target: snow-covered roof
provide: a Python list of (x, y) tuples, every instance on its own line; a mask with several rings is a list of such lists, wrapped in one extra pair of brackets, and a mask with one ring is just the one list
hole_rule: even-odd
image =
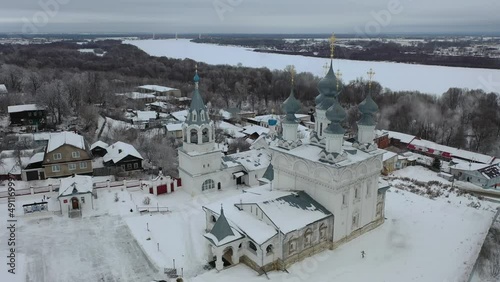
[(269, 132), (269, 129), (261, 126), (255, 125), (250, 125), (243, 127), (243, 133), (249, 135), (251, 135), (255, 133), (259, 135), (266, 134)]
[[(278, 151), (293, 155), (300, 158), (305, 159), (323, 164), (324, 162), (320, 161), (320, 155), (324, 148), (314, 145), (306, 143), (308, 140), (303, 140), (305, 141), (303, 145), (297, 147), (289, 150), (276, 146), (276, 144), (271, 144), (271, 148)], [(346, 159), (332, 165), (336, 167), (341, 167), (356, 163), (366, 159), (371, 158), (377, 155), (383, 154), (383, 151), (379, 149), (370, 152), (366, 152), (352, 146), (352, 144), (344, 140), (343, 150), (346, 154)]]
[(129, 93), (125, 93), (124, 96), (128, 97), (127, 98), (136, 100), (139, 99), (154, 99), (156, 96), (154, 94), (150, 93), (130, 92)]
[(454, 169), (466, 171), (474, 171), (482, 169), (487, 167), (490, 165), (486, 164), (475, 163), (460, 161), (454, 160), (452, 161), (456, 164), (450, 166), (451, 169)]
[(220, 121), (216, 123), (216, 126), (220, 129), (224, 131), (224, 133), (234, 138), (241, 138), (246, 136), (246, 135), (242, 133), (243, 129), (243, 128), (224, 121)]
[(32, 164), (40, 162), (42, 162), (44, 158), (44, 152), (40, 152), (35, 154), (29, 159), (28, 164)]
[(173, 112), (172, 111), (171, 116), (173, 116), (176, 120), (184, 122), (186, 119), (188, 112), (188, 110), (183, 110), (181, 111)]
[(64, 196), (68, 196), (76, 194), (92, 193), (93, 187), (93, 181), (91, 176), (74, 175), (70, 177), (60, 179), (59, 197)]
[(0, 165), (0, 175), (8, 175), (9, 173), (15, 175), (20, 175), (21, 171), (24, 166), (24, 164), (27, 164), (30, 158), (28, 157), (20, 157), (21, 163), (19, 163), (19, 159), (15, 157), (9, 157), (7, 158), (2, 158)]
[(7, 89), (5, 85), (6, 84), (0, 84), (0, 94), (3, 94), (8, 93)]
[(104, 142), (99, 140), (100, 141), (97, 141), (91, 145), (90, 149), (92, 150), (98, 147), (105, 149), (109, 146), (108, 144)]
[[(391, 138), (392, 138), (400, 140), (400, 142), (409, 144), (415, 137), (414, 135), (411, 135), (403, 133), (392, 131), (386, 131), (388, 134), (390, 139)], [(385, 131), (384, 129), (383, 133)]]
[(482, 175), (488, 179), (492, 179), (495, 178), (500, 177), (500, 167), (497, 163), (496, 165), (492, 165), (478, 170)]
[(384, 151), (383, 160), (384, 161), (385, 161), (394, 157), (398, 155), (397, 154), (393, 152), (385, 150), (382, 151)]
[(31, 111), (44, 110), (44, 108), (42, 107), (40, 107), (35, 104), (27, 104), (23, 105), (20, 105), (8, 106), (8, 113), (15, 113), (20, 112)]
[[(285, 234), (295, 230), (300, 229), (312, 223), (327, 217), (331, 216), (331, 213), (304, 192), (294, 192), (273, 190), (269, 192), (269, 185), (265, 185), (254, 189), (247, 190), (248, 193), (243, 193), (206, 206), (204, 207), (218, 215), (222, 203), (224, 209), (224, 213), (227, 220), (231, 226), (247, 236), (260, 245), (276, 235), (279, 230)], [(246, 205), (257, 205), (264, 213), (276, 225), (273, 226), (262, 221), (254, 215), (244, 210)]]
[(75, 147), (81, 149), (85, 150), (85, 142), (83, 136), (76, 134), (72, 132), (65, 131), (57, 134), (54, 134), (50, 135), (49, 141), (47, 147), (47, 152), (51, 152), (60, 147), (67, 144)]
[(270, 157), (266, 149), (260, 149), (258, 150), (251, 150), (243, 152), (233, 154), (229, 155), (223, 157), (223, 163), (229, 167), (236, 166), (233, 164), (238, 164), (242, 165), (247, 172), (252, 171), (263, 169), (267, 168), (270, 162)]
[(152, 91), (159, 92), (165, 92), (170, 91), (177, 90), (179, 89), (164, 86), (154, 85), (141, 85), (143, 86), (138, 86), (138, 88)]
[(173, 123), (165, 125), (167, 131), (170, 132), (177, 131), (181, 131), (182, 129), (182, 123)]
[(444, 152), (449, 153), (451, 157), (455, 157), (469, 160), (486, 164), (492, 164), (495, 159), (495, 157), (469, 151), (463, 150), (456, 148), (439, 144), (431, 141), (420, 139), (414, 138), (409, 144), (414, 146), (433, 150), (435, 154), (440, 152)]
[(135, 121), (148, 121), (152, 119), (156, 119), (158, 114), (157, 113), (156, 111), (135, 111), (136, 117), (131, 118)]
[(111, 161), (116, 164), (118, 162), (129, 155), (140, 159), (143, 159), (139, 152), (131, 145), (120, 141), (118, 141), (111, 145), (106, 148), (107, 152), (104, 156), (103, 158), (104, 162), (108, 162)]

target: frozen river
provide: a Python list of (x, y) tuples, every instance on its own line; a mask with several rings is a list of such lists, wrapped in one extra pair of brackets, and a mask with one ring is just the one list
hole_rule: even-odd
[[(400, 63), (342, 60), (334, 60), (335, 69), (340, 69), (343, 75), (343, 79), (349, 81), (361, 77), (366, 78), (368, 69), (373, 68), (376, 73), (375, 79), (385, 87), (395, 90), (417, 90), (421, 92), (440, 95), (451, 87), (475, 89), (482, 89), (487, 92), (500, 92), (500, 70), (418, 65)], [(253, 67), (266, 67), (270, 69), (283, 69), (288, 65), (294, 65), (298, 72), (310, 72), (318, 76), (324, 76), (324, 66), (328, 59), (309, 57), (275, 54), (254, 52), (250, 49), (241, 47), (193, 43), (186, 39), (169, 39), (165, 40), (137, 40), (124, 42), (136, 46), (153, 56), (164, 56), (181, 59), (188, 58), (210, 64), (221, 64), (236, 65), (240, 63), (244, 66)]]

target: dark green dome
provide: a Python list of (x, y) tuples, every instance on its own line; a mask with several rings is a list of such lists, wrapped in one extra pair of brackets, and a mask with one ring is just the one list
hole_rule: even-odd
[(286, 121), (295, 121), (295, 113), (296, 113), (301, 109), (301, 105), (299, 101), (295, 98), (293, 87), (290, 94), (290, 96), (283, 102), (282, 107), (283, 110), (286, 114)]
[(200, 81), (200, 77), (199, 77), (197, 72), (196, 72), (194, 77), (193, 78), (194, 83), (195, 82), (199, 82)]
[(330, 106), (326, 112), (326, 115), (327, 119), (333, 123), (339, 123), (343, 121), (346, 117), (346, 112), (345, 110), (336, 99), (333, 99), (333, 103), (331, 107)]
[(316, 95), (315, 101), (316, 105), (322, 104), (321, 103), (324, 98), (324, 95), (320, 93), (317, 97)]
[(334, 100), (337, 98), (330, 96), (323, 96), (320, 103), (318, 104), (317, 104), (316, 108), (321, 110), (325, 110), (325, 111), (329, 109), (334, 103)]
[(377, 104), (375, 103), (370, 94), (368, 94), (366, 98), (360, 103), (358, 107), (359, 111), (363, 114), (375, 114), (379, 109)]
[(319, 92), (325, 96), (336, 96), (337, 94), (337, 79), (334, 73), (332, 64), (331, 62), (329, 70), (325, 77), (320, 80), (318, 84), (318, 88)]

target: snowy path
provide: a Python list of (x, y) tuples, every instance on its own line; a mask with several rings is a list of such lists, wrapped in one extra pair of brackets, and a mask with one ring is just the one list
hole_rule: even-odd
[(126, 225), (119, 217), (104, 216), (79, 219), (53, 218), (39, 221), (33, 220), (27, 222), (19, 229), (19, 252), (28, 254), (26, 267), (27, 281), (39, 282), (96, 281), (148, 281), (159, 278), (149, 263), (134, 239)]

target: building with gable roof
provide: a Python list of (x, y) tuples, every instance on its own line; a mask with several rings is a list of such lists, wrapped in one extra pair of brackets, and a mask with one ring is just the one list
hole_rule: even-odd
[(53, 178), (70, 176), (76, 174), (84, 175), (87, 174), (91, 175), (93, 171), (92, 164), (92, 160), (90, 150), (83, 136), (72, 132), (65, 131), (55, 134), (51, 134), (46, 147), (42, 165), (44, 169), (44, 178)]
[(83, 213), (90, 212), (93, 208), (93, 181), (91, 176), (73, 175), (73, 176), (61, 179), (59, 188), (58, 199), (60, 203), (62, 215), (71, 217), (81, 217)]

